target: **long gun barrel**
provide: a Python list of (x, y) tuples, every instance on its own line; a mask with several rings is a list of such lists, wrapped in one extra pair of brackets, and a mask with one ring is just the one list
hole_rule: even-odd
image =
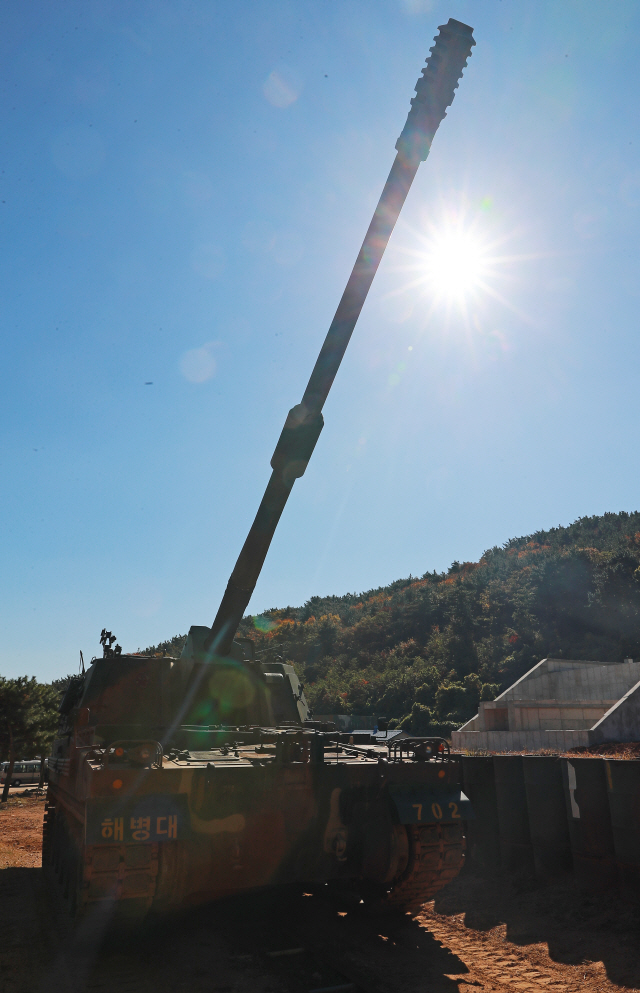
[(397, 154), (358, 256), (300, 403), (290, 410), (270, 463), (273, 471), (256, 516), (235, 566), (204, 647), (211, 654), (227, 655), (235, 634), (248, 605), (278, 523), (296, 478), (303, 475), (324, 424), (322, 410), (386, 247), (421, 161), (426, 160), (436, 131), (453, 99), (461, 76), (474, 45), (472, 28), (452, 18), (441, 27), (418, 83), (406, 123), (396, 145)]

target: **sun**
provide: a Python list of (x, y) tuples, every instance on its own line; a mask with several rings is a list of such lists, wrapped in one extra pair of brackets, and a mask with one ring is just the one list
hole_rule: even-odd
[(413, 313), (417, 306), (427, 322), (437, 315), (446, 319), (443, 328), (456, 326), (460, 317), (469, 331), (486, 317), (489, 304), (496, 304), (510, 311), (526, 323), (531, 323), (530, 317), (520, 309), (512, 298), (512, 292), (522, 278), (517, 271), (521, 263), (546, 257), (547, 253), (515, 253), (506, 249), (521, 240), (521, 230), (506, 231), (491, 215), (492, 200), (486, 196), (475, 208), (466, 203), (442, 205), (440, 210), (429, 214), (418, 228), (409, 228), (409, 242), (399, 248), (395, 270), (404, 277), (388, 297), (407, 297), (407, 313)]
[(423, 278), (431, 291), (438, 298), (451, 302), (460, 302), (484, 287), (490, 264), (487, 247), (475, 233), (461, 226), (448, 226), (432, 232), (420, 263), (423, 270)]

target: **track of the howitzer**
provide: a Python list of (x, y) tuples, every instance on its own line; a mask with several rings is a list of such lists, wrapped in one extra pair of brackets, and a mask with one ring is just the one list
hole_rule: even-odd
[[(465, 873), (415, 917), (371, 917), (357, 904), (342, 901), (322, 890), (314, 895), (266, 893), (211, 907), (196, 909), (171, 920), (153, 921), (130, 933), (105, 928), (96, 918), (75, 931), (55, 891), (48, 890), (21, 828), (13, 859), (3, 841), (11, 836), (10, 819), (28, 814), (25, 803), (0, 810), (0, 982), (1, 993), (219, 993), (302, 993), (330, 988), (361, 993), (408, 990), (435, 993), (470, 993), (474, 991), (585, 993), (640, 988), (640, 953), (636, 945), (640, 912), (611, 894), (588, 901), (578, 895), (570, 885), (517, 892), (509, 880), (488, 880)], [(34, 807), (33, 818), (41, 821), (42, 803)]]

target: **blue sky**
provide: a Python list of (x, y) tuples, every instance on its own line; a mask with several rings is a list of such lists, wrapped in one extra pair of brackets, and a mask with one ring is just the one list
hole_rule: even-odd
[[(640, 177), (638, 4), (505, 0), (319, 0), (228, 2), (39, 2), (3, 4), (0, 14), (2, 57), (2, 311), (0, 423), (2, 534), (0, 673), (50, 679), (76, 669), (79, 650), (96, 655), (101, 627), (113, 629), (127, 651), (211, 621), (269, 476), (269, 461), (288, 408), (299, 401), (391, 164), (415, 84), (439, 25), (452, 16), (474, 26), (477, 46), (429, 157), (419, 172), (324, 411), (326, 426), (306, 474), (295, 486), (252, 601), (251, 611), (302, 603), (311, 596), (362, 590), (480, 556), (485, 549), (516, 536), (589, 515), (640, 507), (637, 444)], [(424, 279), (425, 258), (450, 224), (473, 235), (489, 260), (480, 287), (443, 300)]]

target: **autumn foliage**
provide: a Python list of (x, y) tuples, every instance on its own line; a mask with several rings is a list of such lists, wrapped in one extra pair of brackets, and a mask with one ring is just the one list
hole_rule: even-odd
[(516, 539), (486, 552), (478, 563), (454, 563), (446, 573), (428, 573), (360, 594), (311, 598), (304, 606), (268, 610), (258, 617), (244, 618), (239, 634), (255, 639), (257, 651), (295, 663), (315, 713), (369, 714), (391, 718), (415, 733), (445, 733), (475, 714), (479, 700), (492, 698), (545, 656), (620, 661), (626, 657), (640, 658), (640, 512), (582, 518), (570, 525)]

